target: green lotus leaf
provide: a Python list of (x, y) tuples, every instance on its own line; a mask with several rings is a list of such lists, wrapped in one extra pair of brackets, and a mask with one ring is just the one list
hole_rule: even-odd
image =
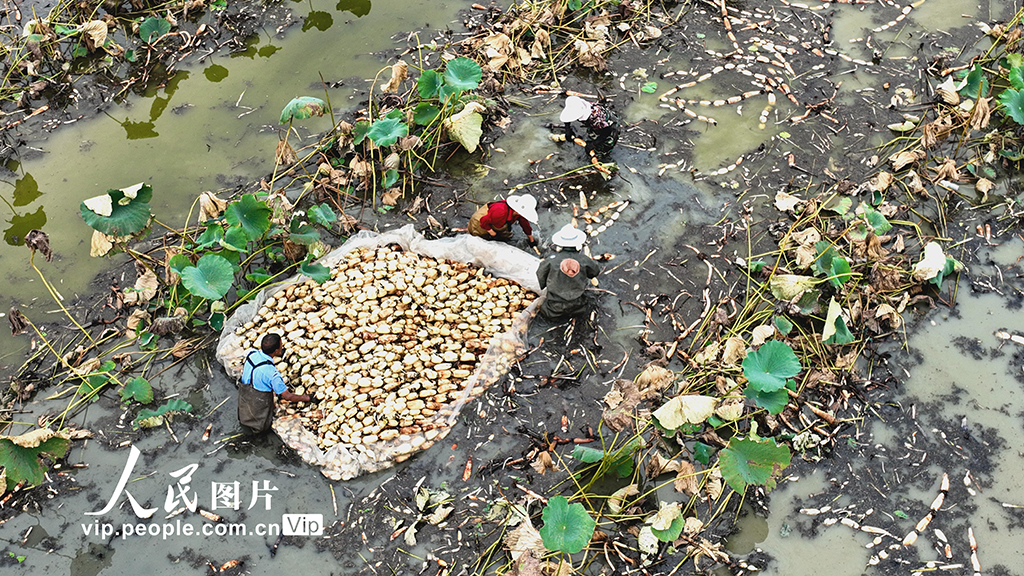
[(230, 225), (240, 225), (245, 232), (246, 236), (249, 240), (256, 240), (263, 236), (270, 227), (270, 218), (271, 210), (264, 201), (259, 201), (253, 194), (245, 194), (237, 201), (230, 203), (224, 213), (225, 219)]
[(444, 74), (444, 80), (446, 85), (465, 91), (472, 90), (477, 88), (482, 77), (482, 68), (474, 61), (465, 57), (459, 57), (448, 62)]
[(152, 197), (152, 188), (146, 183), (119, 190), (110, 189), (104, 194), (86, 200), (81, 203), (80, 210), (83, 220), (92, 228), (110, 236), (127, 236), (143, 230), (149, 223), (151, 216), (149, 203)]
[(972, 98), (976, 99), (987, 94), (989, 89), (989, 82), (980, 64), (976, 64), (969, 74), (967, 74), (966, 83), (960, 92)]
[(421, 99), (430, 99), (437, 96), (440, 89), (444, 84), (444, 79), (436, 70), (425, 70), (421, 75), (417, 81), (417, 91)]
[(193, 408), (192, 405), (178, 398), (174, 398), (154, 410), (146, 409), (140, 410), (137, 416), (132, 423), (134, 429), (143, 428), (149, 428), (162, 425), (165, 421), (167, 417), (179, 412), (191, 412)]
[(572, 554), (580, 552), (590, 541), (593, 535), (596, 524), (595, 520), (587, 513), (582, 504), (577, 503), (569, 504), (564, 496), (555, 496), (549, 500), (542, 513), (543, 526), (539, 530), (544, 546), (549, 550)]
[(84, 378), (76, 393), (83, 399), (94, 401), (98, 400), (99, 394), (103, 387), (109, 382), (110, 378), (108, 374), (92, 374)]
[(770, 392), (765, 392), (759, 391), (749, 385), (744, 390), (744, 396), (753, 401), (758, 407), (766, 409), (771, 414), (779, 414), (784, 410), (789, 400), (789, 396), (785, 389), (781, 389)]
[(846, 283), (852, 276), (850, 264), (844, 257), (837, 257), (832, 260), (829, 281), (833, 286), (838, 287)]
[(711, 446), (700, 442), (695, 442), (693, 452), (694, 460), (700, 462), (706, 466), (709, 464), (711, 455), (713, 454), (714, 450)]
[(300, 268), (301, 273), (317, 282), (318, 284), (322, 284), (330, 279), (330, 269), (322, 265), (310, 262), (307, 257), (307, 260), (301, 263)]
[(145, 404), (152, 402), (154, 397), (151, 385), (147, 380), (141, 377), (135, 377), (127, 382), (119, 392), (121, 398), (124, 403), (128, 403), (132, 400)]
[(426, 126), (432, 124), (437, 118), (440, 113), (440, 110), (432, 104), (425, 102), (419, 102), (414, 110), (414, 121), (417, 125)]
[(353, 144), (357, 145), (364, 141), (370, 128), (370, 122), (363, 120), (355, 122), (352, 131)]
[(314, 116), (322, 116), (327, 109), (326, 103), (320, 99), (315, 97), (301, 96), (293, 99), (283, 108), (279, 119), (281, 124), (287, 123), (293, 120), (307, 119)]
[(786, 383), (786, 379), (797, 375), (801, 369), (799, 361), (791, 347), (783, 342), (774, 340), (765, 343), (759, 348), (748, 353), (742, 364), (744, 375), (753, 388), (762, 392), (770, 392), (781, 389)]
[(192, 263), (188, 256), (184, 254), (176, 254), (168, 260), (168, 265), (173, 272), (180, 275), (181, 271), (192, 265)]
[(182, 284), (193, 294), (211, 300), (218, 300), (224, 297), (231, 288), (234, 277), (234, 268), (230, 261), (217, 254), (206, 254), (199, 259), (196, 265), (185, 268), (180, 273)]
[(1007, 114), (1019, 125), (1024, 125), (1024, 91), (1020, 91), (1008, 88), (1000, 94), (999, 101)]
[(240, 225), (234, 225), (227, 230), (219, 244), (226, 249), (238, 252), (245, 251), (249, 240), (248, 235)]
[(310, 220), (322, 226), (327, 227), (337, 221), (337, 216), (327, 204), (314, 205), (309, 209), (307, 214)]
[(408, 126), (398, 119), (394, 118), (386, 118), (375, 122), (370, 127), (366, 135), (374, 144), (381, 147), (385, 147), (393, 145), (401, 137), (408, 135)]
[(163, 18), (157, 17), (148, 17), (139, 25), (139, 34), (141, 39), (148, 44), (152, 45), (156, 40), (170, 32), (171, 28), (170, 22)]
[(776, 316), (774, 319), (774, 324), (779, 333), (783, 335), (788, 335), (793, 328), (793, 323), (786, 318), (782, 316)]
[(733, 438), (727, 447), (719, 453), (719, 462), (723, 477), (728, 484), (740, 494), (744, 493), (748, 485), (764, 485), (767, 491), (775, 487), (775, 477), (791, 463), (791, 453), (785, 445), (780, 446), (772, 439), (756, 440)]
[[(10, 490), (21, 483), (25, 488), (41, 484), (45, 479), (45, 470), (41, 459), (45, 456), (59, 458), (65, 455), (70, 445), (70, 440), (53, 434), (47, 434), (49, 430), (43, 429), (30, 432), (17, 437), (0, 437), (0, 466), (4, 467), (6, 479), (6, 489)], [(39, 441), (25, 441), (25, 437), (31, 434), (36, 436)]]
[(291, 223), (289, 229), (289, 239), (293, 242), (304, 245), (310, 245), (320, 240), (320, 236), (319, 231), (307, 223), (295, 219)]

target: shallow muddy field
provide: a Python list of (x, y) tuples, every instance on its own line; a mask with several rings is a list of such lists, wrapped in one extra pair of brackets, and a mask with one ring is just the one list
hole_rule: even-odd
[[(550, 140), (563, 98), (507, 81), (511, 127), (487, 131), (477, 154), (454, 154), (445, 173), (424, 181), (393, 210), (351, 208), (367, 229), (388, 230), (410, 223), (435, 236), (463, 226), (478, 204), (524, 190), (540, 200), (539, 252), (547, 255), (550, 235), (570, 219), (582, 191), (592, 207), (629, 200), (619, 220), (589, 243), (592, 253), (612, 253), (593, 293), (594, 314), (559, 326), (538, 319), (529, 328), (527, 350), (507, 376), (465, 407), (446, 439), (393, 468), (347, 481), (329, 481), (271, 434), (250, 438), (236, 421), (233, 383), (207, 346), (177, 363), (165, 358), (146, 371), (159, 400), (185, 399), (194, 409), (157, 428), (132, 430), (138, 406), (124, 408), (115, 392), (107, 392), (68, 422), (93, 433), (49, 471), (44, 484), (5, 499), (0, 514), (0, 566), (35, 573), (99, 574), (132, 571), (260, 573), (296, 565), (321, 573), (503, 573), (511, 567), (502, 543), (512, 501), (540, 522), (538, 495), (573, 494), (574, 446), (619, 446), (626, 440), (602, 422), (603, 399), (617, 379), (633, 379), (652, 362), (684, 374), (697, 351), (677, 335), (720, 304), (708, 331), (727, 335), (745, 286), (744, 262), (774, 251), (792, 218), (773, 204), (779, 191), (807, 198), (824, 183), (864, 181), (875, 173), (874, 148), (896, 136), (885, 128), (934, 100), (926, 68), (940, 56), (947, 66), (962, 65), (989, 48), (976, 23), (1010, 19), (1016, 7), (994, 1), (928, 0), (890, 27), (903, 8), (891, 3), (833, 4), (817, 11), (762, 1), (736, 3), (735, 35), (744, 42), (761, 33), (788, 47), (786, 79), (799, 107), (778, 86), (773, 104), (764, 93), (725, 106), (686, 105), (704, 121), (657, 97), (708, 73), (711, 77), (672, 95), (693, 101), (726, 99), (759, 88), (718, 55), (733, 47), (715, 1), (659, 5), (661, 36), (653, 40), (625, 39), (608, 57), (606, 73), (577, 69), (560, 78), (563, 89), (607, 96), (625, 126), (611, 159), (620, 169), (610, 180), (592, 172), (564, 176), (588, 162), (582, 147)], [(716, 565), (722, 573), (804, 573), (818, 569), (825, 549), (837, 574), (901, 574), (955, 563), (954, 573), (971, 573), (970, 528), (984, 573), (1022, 574), (1021, 425), (1022, 357), (1019, 318), (1022, 238), (1013, 211), (1019, 191), (1011, 173), (1004, 173), (986, 204), (967, 193), (925, 199), (894, 193), (899, 231), (949, 239), (968, 270), (904, 311), (902, 327), (864, 344), (857, 368), (846, 372), (830, 405), (834, 423), (796, 421), (808, 434), (775, 492), (751, 487), (742, 507), (739, 495), (689, 500), (692, 514), (709, 520), (703, 539), (660, 546), (652, 564), (642, 566), (636, 534), (603, 519), (582, 571), (588, 573), (689, 573)], [(89, 233), (76, 207), (86, 197), (143, 180), (154, 186), (154, 215), (177, 227), (200, 191), (252, 192), (273, 168), (279, 106), (295, 95), (322, 93), (322, 73), (339, 120), (365, 105), (367, 82), (409, 47), (471, 34), (493, 13), (458, 5), (316, 3), (274, 5), (248, 12), (255, 35), (207, 54), (192, 54), (161, 80), (98, 113), (72, 107), (56, 116), (41, 116), (6, 131), (15, 152), (7, 165), (9, 225), (0, 259), (9, 272), (3, 299), (56, 335), (65, 327), (57, 306), (41, 289), (22, 240), (31, 227), (47, 231), (57, 258), (39, 266), (82, 320), (110, 316), (100, 308), (111, 286), (134, 283), (135, 272), (123, 258), (89, 259)], [(68, 392), (43, 381), (8, 408), (12, 435), (65, 410)], [(672, 490), (673, 476), (643, 473), (648, 506), (688, 498)], [(40, 338), (3, 336), (3, 363), (13, 375)], [(951, 482), (942, 504), (914, 544), (893, 548), (928, 514), (944, 473)], [(285, 514), (320, 514), (322, 536), (278, 536), (271, 525), (307, 529), (309, 520)], [(586, 491), (603, 499), (628, 482), (605, 477)], [(329, 121), (306, 120), (295, 134), (311, 142)], [(190, 498), (221, 520), (189, 512), (175, 514)], [(151, 520), (139, 520), (128, 494), (143, 508), (158, 509)], [(551, 453), (556, 470), (534, 467), (540, 452)], [(764, 75), (774, 64), (754, 61), (747, 70)], [(426, 518), (444, 507), (452, 509), (438, 523)], [(995, 229), (989, 240), (975, 232), (984, 223)], [(405, 213), (421, 197), (426, 212)], [(520, 234), (512, 244), (533, 251)], [(738, 20), (761, 23), (744, 31)]]

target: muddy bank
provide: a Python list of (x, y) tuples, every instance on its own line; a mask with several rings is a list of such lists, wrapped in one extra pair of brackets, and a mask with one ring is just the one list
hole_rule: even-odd
[[(288, 488), (288, 511), (326, 510), (328, 538), (314, 541), (355, 571), (388, 566), (455, 568), (485, 558), (499, 528), (486, 515), (503, 497), (516, 502), (530, 490), (541, 495), (566, 476), (549, 471), (542, 475), (530, 466), (542, 450), (562, 456), (561, 470), (578, 465), (565, 457), (573, 447), (564, 440), (597, 438), (601, 400), (616, 377), (632, 378), (650, 361), (669, 361), (668, 368), (679, 371), (689, 364), (683, 355), (664, 358), (677, 334), (706, 311), (708, 301), (729, 300), (739, 281), (734, 258), (773, 252), (790, 221), (770, 204), (780, 188), (799, 194), (819, 171), (821, 153), (837, 150), (828, 171), (859, 184), (868, 172), (857, 134), (869, 134), (884, 121), (873, 118), (886, 99), (824, 111), (847, 125), (851, 141), (839, 146), (836, 122), (815, 116), (785, 131), (790, 136), (768, 137), (762, 150), (741, 149), (745, 161), (723, 178), (702, 178), (692, 187), (677, 170), (691, 168), (702, 146), (698, 133), (713, 130), (681, 113), (651, 123), (650, 102), (633, 112), (633, 90), (615, 89), (623, 76), (631, 80), (635, 60), (650, 53), (628, 49), (608, 61), (615, 75), (599, 86), (616, 94), (615, 105), (623, 107), (631, 123), (613, 157), (624, 170), (607, 184), (596, 175), (530, 185), (548, 214), (541, 224), (549, 231), (569, 213), (581, 186), (596, 204), (629, 198), (633, 208), (595, 245), (616, 255), (601, 280), (602, 292), (596, 292), (597, 314), (567, 326), (534, 325), (530, 347), (546, 341), (466, 413), (449, 446), (440, 446), (404, 465), (354, 486), (332, 485), (286, 455), (274, 439), (207, 444), (197, 437), (208, 422), (216, 425), (212, 443), (237, 433), (230, 407), (231, 383), (199, 358), (169, 372), (175, 381), (163, 383), (162, 394), (184, 393), (198, 410), (169, 424), (181, 445), (160, 429), (144, 433), (119, 431), (120, 411), (111, 397), (99, 400), (112, 416), (82, 423), (113, 437), (105, 445), (119, 450), (105, 457), (95, 438), (79, 453), (83, 461), (109, 462), (74, 473), (90, 494), (66, 496), (83, 510), (96, 510), (105, 503), (103, 478), (116, 474), (126, 455), (121, 442), (130, 438), (144, 450), (146, 469), (160, 474), (149, 483), (137, 482), (141, 501), (159, 504), (170, 479), (163, 475), (179, 469), (201, 452), (216, 462), (203, 462), (194, 485), (252, 477), (252, 462), (267, 466), (255, 476)], [(433, 217), (456, 227), (473, 211), (463, 200), (470, 182), (474, 199), (486, 200), (516, 184), (559, 174), (586, 161), (579, 150), (546, 142), (544, 131), (519, 129), (494, 141), (495, 148), (533, 147), (535, 160), (555, 151), (559, 155), (540, 164), (500, 161), (509, 153), (487, 149), (487, 179), (466, 178), (422, 190)], [(275, 548), (269, 537), (240, 556), (229, 539), (199, 547), (172, 540), (169, 561), (221, 566), (232, 558), (251, 566), (272, 563), (280, 551), (297, 554), (312, 549), (311, 542), (288, 537)], [(851, 394), (846, 405), (822, 402), (839, 416), (886, 404), (888, 396), (872, 396), (891, 379), (861, 375), (847, 375), (840, 389)], [(407, 553), (401, 543), (421, 512), (435, 512), (438, 502), (420, 511), (414, 495), (419, 486), (448, 492), (456, 509), (437, 527), (419, 520), (415, 541), (431, 543)], [(620, 567), (638, 561), (628, 529), (609, 526), (605, 561)], [(708, 12), (674, 37), (669, 29), (665, 49), (699, 34), (729, 41)], [(128, 567), (130, 559), (108, 553), (119, 545), (139, 547), (141, 540), (112, 540), (110, 548), (94, 554), (94, 544), (83, 534), (75, 548), (84, 557)], [(712, 324), (715, 333), (725, 335), (732, 329), (728, 301)], [(529, 101), (553, 117), (559, 100), (541, 96)], [(33, 520), (20, 515), (3, 528), (21, 536)], [(47, 533), (75, 527), (49, 517), (42, 519)], [(877, 78), (897, 87), (902, 72), (898, 67)], [(836, 455), (830, 444), (847, 440), (839, 433), (824, 443), (822, 456)], [(971, 248), (983, 241), (972, 237), (957, 256), (969, 263)], [(409, 217), (391, 213), (371, 225), (382, 227)], [(230, 515), (231, 520), (244, 521), (271, 518), (250, 512)], [(730, 165), (732, 158), (699, 168), (704, 175)], [(742, 85), (724, 83), (720, 95), (741, 94)], [(314, 565), (328, 560), (309, 553), (298, 556)], [(720, 535), (730, 528), (726, 512), (715, 530)], [(655, 174), (682, 155), (686, 164)], [(914, 221), (908, 208), (890, 218)], [(789, 62), (813, 67), (818, 61), (791, 58)], [(51, 560), (56, 567), (72, 556), (70, 552)], [(701, 505), (694, 511), (700, 516), (713, 515)], [(698, 50), (689, 54), (692, 60), (708, 57)], [(929, 294), (938, 303), (949, 294)], [(666, 555), (666, 568), (678, 560)], [(383, 523), (378, 511), (389, 510)], [(614, 482), (601, 493), (620, 487)]]

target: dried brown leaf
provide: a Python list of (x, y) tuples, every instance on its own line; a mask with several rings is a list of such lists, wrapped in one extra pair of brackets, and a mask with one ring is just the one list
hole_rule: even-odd
[(28, 232), (24, 239), (25, 244), (33, 253), (39, 251), (43, 256), (47, 262), (51, 262), (53, 258), (53, 253), (49, 243), (48, 235), (44, 232), (37, 229), (33, 229)]
[(982, 130), (986, 129), (989, 123), (991, 114), (990, 105), (991, 97), (980, 97), (976, 102), (970, 117), (970, 125), (973, 130)]
[(382, 203), (386, 206), (396, 206), (398, 200), (402, 195), (402, 191), (396, 188), (392, 188), (384, 193), (382, 196)]
[(889, 188), (893, 181), (893, 177), (891, 173), (883, 171), (881, 171), (868, 183), (868, 187), (871, 191), (880, 192), (884, 192)]
[(647, 464), (646, 471), (649, 478), (653, 478), (665, 473), (676, 472), (680, 469), (680, 461), (667, 459), (655, 452)]
[(284, 140), (279, 140), (275, 152), (275, 163), (278, 165), (291, 165), (297, 162), (296, 153), (289, 143)]
[(382, 92), (389, 93), (397, 92), (400, 87), (402, 82), (408, 77), (408, 65), (402, 60), (400, 60), (391, 67), (391, 77), (388, 83), (381, 88)]
[(987, 201), (988, 193), (992, 190), (994, 186), (993, 182), (985, 178), (980, 178), (975, 184), (976, 191), (982, 194), (982, 202)]
[(216, 218), (222, 214), (228, 205), (227, 201), (220, 199), (211, 192), (207, 191), (202, 193), (199, 200), (200, 208), (199, 220), (202, 222)]
[(948, 158), (936, 169), (936, 175), (932, 181), (945, 180), (952, 182), (956, 182), (960, 181), (961, 176), (959, 171), (957, 170), (956, 163), (953, 159)]
[(9, 309), (8, 317), (11, 328), (12, 337), (26, 332), (29, 325), (27, 320), (20, 311), (13, 307)]
[(531, 466), (534, 470), (542, 475), (546, 474), (548, 471), (557, 472), (558, 469), (549, 452), (543, 451), (538, 454), (536, 459), (531, 464)]
[(692, 462), (683, 460), (680, 464), (674, 484), (675, 491), (692, 496), (696, 495), (699, 491), (699, 484), (696, 472)]

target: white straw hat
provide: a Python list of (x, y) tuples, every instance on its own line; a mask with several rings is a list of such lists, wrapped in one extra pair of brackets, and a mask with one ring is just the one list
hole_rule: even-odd
[(537, 223), (538, 219), (538, 215), (536, 210), (537, 202), (535, 198), (528, 194), (523, 195), (515, 195), (509, 196), (506, 200), (507, 205), (513, 210), (524, 217), (528, 221), (532, 223)]
[(565, 107), (558, 117), (562, 123), (585, 120), (591, 115), (591, 105), (588, 101), (576, 96), (567, 96), (565, 103)]
[(552, 241), (556, 246), (581, 249), (586, 239), (586, 233), (578, 229), (571, 224), (567, 224), (552, 236)]

